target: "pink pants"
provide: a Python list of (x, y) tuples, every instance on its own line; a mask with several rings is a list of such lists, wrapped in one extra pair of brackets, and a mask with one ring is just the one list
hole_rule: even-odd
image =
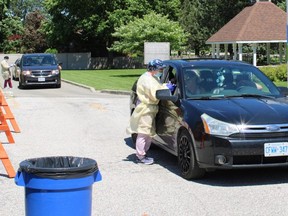
[(12, 87), (12, 85), (11, 78), (10, 78), (6, 80), (4, 80), (4, 88), (8, 87), (7, 86), (7, 83), (11, 89)]
[(136, 155), (140, 160), (144, 158), (151, 145), (152, 138), (148, 135), (144, 134), (140, 134), (138, 133), (136, 141)]

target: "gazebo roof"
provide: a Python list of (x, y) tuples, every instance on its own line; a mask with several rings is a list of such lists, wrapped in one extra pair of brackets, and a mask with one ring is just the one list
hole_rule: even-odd
[(245, 8), (237, 15), (206, 41), (207, 44), (215, 44), (248, 43), (265, 43), (286, 42), (286, 12), (281, 9), (271, 2), (264, 2), (259, 1), (253, 5)]

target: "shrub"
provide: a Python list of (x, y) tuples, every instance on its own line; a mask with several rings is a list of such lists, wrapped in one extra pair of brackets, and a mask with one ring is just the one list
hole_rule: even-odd
[(275, 81), (286, 81), (287, 79), (287, 64), (284, 64), (276, 66), (272, 66), (260, 67), (259, 69), (268, 76), (270, 80), (274, 82)]
[(45, 53), (49, 53), (56, 54), (58, 53), (58, 50), (54, 48), (48, 48), (45, 52)]

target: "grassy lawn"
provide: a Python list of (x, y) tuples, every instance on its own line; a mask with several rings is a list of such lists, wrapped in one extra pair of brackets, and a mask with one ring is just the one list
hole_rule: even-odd
[(89, 86), (94, 88), (97, 90), (125, 90), (129, 91), (134, 83), (141, 74), (145, 72), (145, 69), (117, 69), (113, 70), (62, 70), (61, 78), (71, 81)]
[(278, 81), (273, 83), (277, 84), (275, 85), (277, 86), (288, 87), (287, 81), (283, 82), (285, 81)]
[[(63, 79), (69, 80), (78, 83), (93, 87), (97, 90), (123, 90), (130, 91), (133, 84), (141, 74), (145, 72), (145, 69), (117, 69), (113, 70), (63, 70), (61, 75)], [(282, 86), (286, 87), (288, 82), (274, 82), (278, 86)]]

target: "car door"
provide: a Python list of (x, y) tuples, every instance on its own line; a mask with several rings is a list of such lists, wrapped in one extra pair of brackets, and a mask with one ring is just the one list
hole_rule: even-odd
[[(156, 132), (158, 136), (156, 139), (166, 148), (176, 154), (176, 136), (181, 120), (181, 115), (182, 117), (181, 111), (177, 103), (173, 103), (172, 101), (162, 100), (159, 103), (159, 109), (158, 113), (156, 117)], [(178, 82), (178, 71), (177, 67), (169, 64), (163, 74), (161, 81), (164, 83), (173, 82), (176, 84), (176, 88), (173, 94), (179, 94), (180, 90), (180, 85), (179, 87), (180, 82)]]

